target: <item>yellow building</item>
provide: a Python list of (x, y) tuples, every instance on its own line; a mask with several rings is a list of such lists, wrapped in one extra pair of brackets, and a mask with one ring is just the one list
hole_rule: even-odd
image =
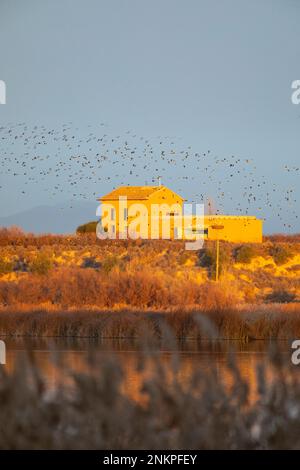
[(262, 221), (252, 216), (204, 215), (201, 226), (195, 217), (184, 215), (184, 203), (185, 199), (165, 186), (121, 186), (99, 199), (102, 207), (101, 219), (104, 230), (109, 230), (111, 236), (118, 238), (136, 238), (157, 239), (161, 238), (176, 239), (194, 239), (197, 234), (208, 240), (224, 240), (238, 243), (245, 242), (262, 243)]
[(263, 235), (263, 221), (253, 216), (216, 215), (204, 215), (204, 239), (211, 240), (222, 240), (235, 243), (261, 243)]

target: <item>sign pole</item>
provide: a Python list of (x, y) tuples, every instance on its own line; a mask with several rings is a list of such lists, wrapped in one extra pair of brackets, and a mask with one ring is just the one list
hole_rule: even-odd
[[(216, 241), (216, 266), (215, 281), (217, 282), (219, 279), (219, 260), (220, 242), (220, 238), (217, 238)], [(224, 225), (213, 225), (210, 227), (214, 230), (220, 230), (224, 229)]]
[(217, 283), (219, 279), (219, 242), (220, 244), (219, 239), (217, 239), (216, 244), (216, 280)]

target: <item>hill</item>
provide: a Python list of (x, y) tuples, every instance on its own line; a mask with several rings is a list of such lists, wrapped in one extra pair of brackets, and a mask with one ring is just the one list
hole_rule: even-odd
[(40, 233), (51, 233), (55, 234), (74, 233), (77, 226), (89, 219), (93, 220), (96, 216), (97, 202), (70, 202), (51, 206), (38, 206), (26, 211), (4, 217), (0, 217), (0, 227), (7, 227), (13, 225), (17, 225), (27, 232)]

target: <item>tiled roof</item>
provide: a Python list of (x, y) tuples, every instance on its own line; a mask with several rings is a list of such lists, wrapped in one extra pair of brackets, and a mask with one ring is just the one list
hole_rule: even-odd
[(227, 215), (217, 214), (215, 215), (205, 214), (205, 218), (208, 219), (214, 220), (215, 219), (256, 219), (256, 216), (244, 215)]
[(109, 200), (117, 200), (121, 196), (126, 196), (128, 200), (145, 200), (149, 198), (152, 194), (163, 188), (163, 186), (120, 186), (104, 196), (98, 199), (102, 201)]

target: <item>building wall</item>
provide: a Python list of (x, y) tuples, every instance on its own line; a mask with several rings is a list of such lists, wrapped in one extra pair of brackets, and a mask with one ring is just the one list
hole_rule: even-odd
[[(137, 217), (141, 220), (141, 224), (137, 225), (136, 230), (137, 234), (140, 234), (141, 238), (151, 238), (151, 234), (158, 238), (162, 238), (163, 230), (163, 218), (162, 213), (158, 213), (158, 218), (155, 219), (151, 217), (153, 205), (162, 205), (166, 204), (171, 207), (174, 206), (175, 211), (182, 213), (183, 199), (172, 191), (165, 187), (162, 187), (161, 190), (156, 192), (150, 196), (148, 200), (128, 200), (126, 201), (128, 213), (128, 223), (132, 223)], [(123, 227), (120, 227), (119, 222), (119, 213), (124, 210), (123, 204), (119, 205), (119, 200), (113, 200), (107, 201), (106, 199), (105, 204), (111, 205), (115, 211), (115, 228), (117, 236), (123, 231)], [(170, 216), (170, 238), (174, 239), (174, 217)], [(141, 204), (141, 210), (140, 214), (136, 214), (136, 210), (139, 206)], [(106, 213), (102, 213), (102, 216), (105, 217)], [(167, 209), (166, 215), (170, 212)]]
[[(221, 240), (239, 243), (261, 243), (263, 232), (263, 221), (255, 217), (245, 216), (220, 216), (206, 215), (204, 218), (204, 227), (199, 228), (206, 240)], [(182, 211), (183, 201), (181, 198), (167, 188), (163, 188), (163, 190), (156, 193), (147, 200), (127, 200), (128, 218), (129, 223), (137, 219), (135, 213), (136, 205), (141, 204), (147, 209), (141, 215), (142, 224), (137, 225), (135, 231), (138, 238), (153, 238), (153, 234), (155, 234), (154, 238), (162, 238), (163, 228), (163, 219), (162, 214), (159, 214), (155, 231), (154, 228), (155, 221), (151, 217), (151, 212), (152, 204), (167, 204), (171, 206), (175, 204), (178, 209)], [(115, 226), (116, 236), (119, 238), (122, 227), (119, 226), (119, 211), (124, 209), (119, 207), (119, 200), (104, 201), (115, 209)], [(170, 217), (170, 239), (179, 238), (193, 239), (186, 234), (185, 236), (181, 231), (176, 230), (176, 222), (175, 218), (172, 214)], [(127, 233), (126, 226), (124, 233)], [(195, 221), (193, 225), (195, 228)]]
[[(167, 230), (170, 232), (170, 238), (173, 239), (174, 237), (174, 230), (177, 225), (176, 213), (178, 216), (182, 216), (183, 203), (184, 201), (182, 198), (172, 191), (165, 187), (164, 186), (161, 190), (155, 193), (149, 198), (148, 205), (149, 221), (148, 225), (149, 229), (149, 233), (153, 236), (157, 238), (162, 238), (164, 231)], [(151, 218), (150, 216), (153, 203), (154, 204), (162, 205), (167, 204), (171, 209), (171, 214), (168, 207), (164, 209), (162, 206), (163, 211), (157, 214), (158, 218), (154, 216)]]
[(263, 221), (254, 217), (240, 216), (229, 216), (225, 217), (219, 216), (218, 217), (206, 216), (204, 220), (204, 225), (208, 230), (207, 238), (210, 240), (222, 240), (239, 243), (261, 243), (263, 234)]

